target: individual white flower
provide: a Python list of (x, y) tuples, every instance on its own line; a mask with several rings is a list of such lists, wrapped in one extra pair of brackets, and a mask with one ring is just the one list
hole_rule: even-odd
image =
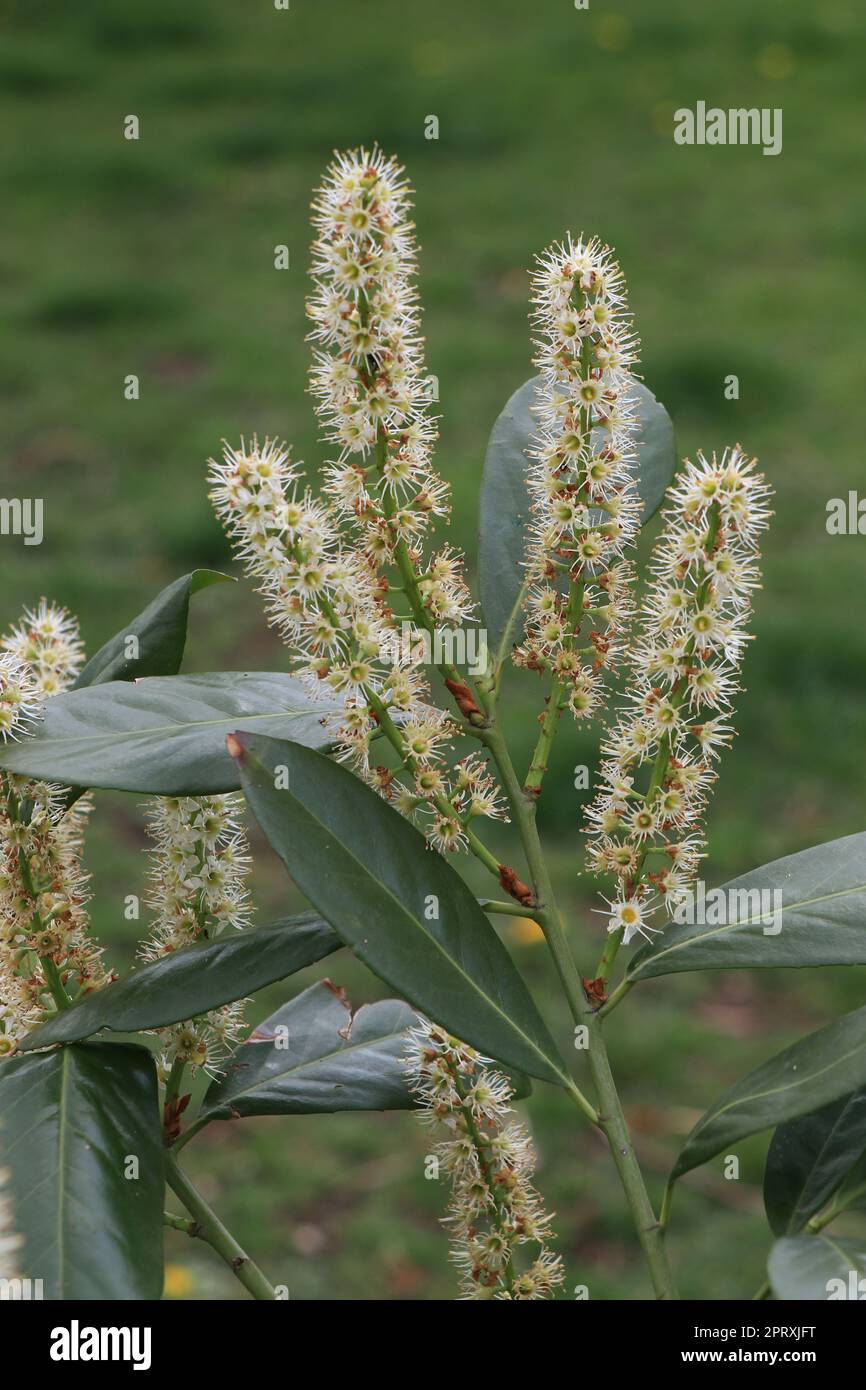
[(623, 944), (628, 945), (635, 935), (640, 935), (649, 941), (657, 930), (649, 925), (647, 919), (652, 905), (645, 900), (634, 896), (609, 902), (609, 919), (607, 929), (609, 933), (621, 930)]
[(485, 760), (479, 754), (473, 754), (460, 760), (456, 766), (454, 788), (456, 800), (464, 815), (470, 819), (480, 816), (508, 821), (509, 817), (504, 800)]

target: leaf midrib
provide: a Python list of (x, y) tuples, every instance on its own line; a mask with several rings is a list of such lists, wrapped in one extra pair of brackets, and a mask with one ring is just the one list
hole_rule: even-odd
[[(733, 1111), (738, 1107), (792, 1090), (798, 1086), (816, 1080), (855, 1057), (866, 1048), (866, 1037), (849, 1052), (840, 1057), (835, 1058), (828, 1064), (815, 1071), (796, 1078), (786, 1084), (773, 1087), (764, 1091), (753, 1091), (744, 1096), (733, 1098), (726, 1104), (706, 1116), (702, 1128), (700, 1124), (691, 1138), (696, 1139), (711, 1125), (721, 1117)], [(851, 1089), (856, 1089), (858, 1083), (854, 1082)]]
[(63, 1048), (61, 1059), (61, 1090), (58, 1120), (59, 1126), (57, 1237), (58, 1260), (58, 1287), (61, 1297), (65, 1289), (65, 1216), (66, 1202), (68, 1194), (64, 1177), (67, 1141), (66, 1136), (68, 1100), (69, 1061), (70, 1053), (69, 1048)]
[[(823, 1242), (833, 1250), (839, 1257), (842, 1262), (846, 1264), (857, 1273), (862, 1273), (864, 1268), (864, 1263), (856, 1263), (848, 1253), (846, 1249), (832, 1239), (833, 1238), (825, 1233), (818, 1233), (818, 1239)], [(858, 1250), (858, 1256), (866, 1260), (862, 1252)]]
[[(57, 1031), (38, 1043), (40, 1048), (83, 1041), (103, 1031), (118, 1033), (138, 1032), (170, 1026), (181, 1019), (170, 1018), (163, 1021), (105, 1020), (105, 1011), (110, 1004), (113, 1011), (141, 1007), (142, 975), (152, 962), (137, 966), (115, 983), (89, 996), (67, 1010), (52, 1016), (51, 1023), (58, 1022)], [(280, 923), (246, 929), (182, 949), (190, 952), (176, 973), (181, 975), (188, 967), (201, 968), (201, 955), (208, 955), (207, 970), (227, 969), (216, 948), (227, 947), (226, 955), (238, 954), (237, 948), (243, 944), (253, 951), (264, 943), (265, 949), (275, 942), (289, 946), (300, 944), (289, 940), (292, 933), (306, 934), (311, 940), (319, 936), (319, 922), (313, 921), (298, 924), (289, 928)], [(209, 1008), (218, 1008), (231, 999), (215, 1002), (198, 1012), (207, 1012)], [(110, 992), (122, 990), (123, 997), (118, 1005), (116, 995), (110, 998)], [(278, 978), (286, 978), (307, 966), (302, 965)], [(158, 964), (171, 959), (170, 955), (159, 959)], [(259, 984), (253, 992), (267, 986)], [(151, 982), (147, 979), (144, 988), (148, 988)], [(86, 1021), (93, 1016), (92, 1026)], [(175, 979), (172, 988), (179, 988)], [(327, 951), (318, 959), (324, 959)]]
[[(149, 738), (156, 734), (170, 733), (241, 721), (245, 724), (262, 720), (316, 717), (316, 708), (305, 710), (277, 711), (252, 715), (227, 713), (216, 719), (197, 720), (179, 724), (153, 725), (142, 729), (125, 731), (110, 731), (96, 734), (46, 735), (41, 737), (37, 734), (30, 740), (16, 746), (36, 749), (49, 743), (53, 748), (59, 744), (116, 741), (128, 742), (135, 739)], [(320, 716), (323, 723), (333, 711), (326, 711)]]
[(845, 1100), (845, 1104), (835, 1121), (826, 1133), (814, 1158), (808, 1169), (804, 1180), (800, 1185), (799, 1194), (792, 1208), (790, 1220), (795, 1221), (802, 1217), (799, 1225), (793, 1228), (794, 1232), (801, 1230), (803, 1225), (815, 1209), (814, 1205), (803, 1214), (802, 1198), (807, 1194), (815, 1174), (820, 1167), (844, 1123), (849, 1105), (858, 1092), (853, 1092)]
[[(254, 1084), (234, 1092), (214, 1107), (214, 1113), (244, 1096), (252, 1095), (258, 1090), (278, 1082), (283, 1078), (297, 1076), (305, 1069), (311, 1069), (328, 1062), (335, 1058), (344, 1058), (351, 1052), (373, 1047), (407, 1035), (408, 1029), (402, 1029), (360, 1042), (350, 1043), (314, 1058), (304, 1060), (293, 1066), (258, 1081)], [(249, 1045), (256, 1046), (267, 1045), (267, 1040), (263, 1040)]]

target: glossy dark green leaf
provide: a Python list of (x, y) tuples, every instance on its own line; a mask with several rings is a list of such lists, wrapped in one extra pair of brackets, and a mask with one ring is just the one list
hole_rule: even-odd
[[(485, 458), (480, 497), (479, 580), (487, 641), (494, 664), (499, 665), (507, 655), (510, 643), (520, 640), (522, 626), (520, 615), (524, 594), (524, 561), (526, 552), (529, 503), (526, 482), (528, 464), (527, 451), (532, 448), (538, 432), (533, 409), (541, 378), (535, 377), (523, 384), (511, 397), (493, 426)], [(643, 521), (647, 521), (659, 507), (676, 467), (673, 427), (665, 409), (641, 382), (632, 382), (641, 427), (638, 439), (638, 488), (644, 504)]]
[[(346, 768), (297, 744), (239, 734), (238, 762), (244, 793), (261, 827), (304, 895), (373, 971), (423, 1013), (492, 1058), (544, 1080), (570, 1084), (550, 1036), (507, 951), (462, 879), (441, 856), (431, 851), (418, 831)], [(285, 789), (275, 787), (275, 769), (284, 769), (279, 778)]]
[(743, 1138), (808, 1113), (866, 1085), (866, 1006), (802, 1039), (749, 1074), (728, 1091), (704, 1115), (691, 1132), (673, 1170), (672, 1179), (677, 1178)]
[(342, 992), (323, 980), (310, 987), (261, 1023), (225, 1064), (224, 1074), (212, 1083), (203, 1101), (201, 1115), (213, 1119), (258, 1115), (319, 1113), (355, 1110), (390, 1110), (410, 1108), (413, 1102), (401, 1061), (408, 1053), (408, 1030), (420, 1022), (414, 1010), (399, 1000), (385, 1000), (360, 1007), (354, 1015)]
[(163, 795), (201, 795), (237, 790), (237, 772), (225, 749), (225, 735), (234, 730), (265, 731), (316, 747), (326, 747), (332, 735), (329, 720), (339, 706), (312, 698), (305, 685), (287, 674), (263, 672), (222, 672), (198, 675), (146, 678), (137, 682), (115, 681), (57, 695), (47, 703), (45, 716), (34, 735), (19, 742), (0, 745), (0, 767), (46, 781), (87, 788), (102, 788)]
[(775, 1235), (793, 1234), (801, 1230), (809, 1219), (821, 1209), (866, 1152), (866, 1090), (861, 1089), (813, 1112), (783, 1124), (775, 1132), (767, 1156), (764, 1177), (764, 1203), (769, 1223)]
[[(190, 597), (202, 589), (221, 582), (232, 582), (231, 577), (215, 571), (198, 569), (178, 579), (161, 591), (143, 611), (130, 621), (88, 660), (71, 689), (78, 689), (115, 680), (133, 680), (148, 676), (174, 675), (180, 670), (186, 639)], [(126, 655), (131, 646), (129, 638), (136, 638), (138, 657)]]
[[(725, 896), (715, 899), (722, 920), (668, 925), (661, 936), (634, 956), (627, 971), (632, 980), (696, 969), (797, 967), (866, 963), (866, 833), (860, 833), (817, 846), (773, 862), (734, 879), (715, 892)], [(771, 919), (774, 902), (780, 907), (776, 922)], [(711, 916), (717, 909), (708, 907), (702, 915)]]
[(864, 1150), (850, 1170), (840, 1186), (834, 1201), (856, 1210), (866, 1209), (866, 1148)]
[(21, 1277), (42, 1281), (46, 1299), (95, 1300), (152, 1300), (161, 1297), (163, 1274), (163, 1151), (155, 1066), (151, 1054), (144, 1048), (118, 1044), (83, 1044), (45, 1054), (16, 1056), (0, 1064), (0, 1163), (10, 1174), (6, 1194), (11, 1200), (13, 1227), (25, 1240), (15, 1260)]
[(787, 1237), (777, 1240), (771, 1250), (768, 1262), (768, 1278), (775, 1297), (783, 1301), (836, 1301), (859, 1300), (866, 1296), (866, 1241), (834, 1237), (824, 1232), (813, 1236), (806, 1235)]
[(87, 1038), (104, 1029), (126, 1034), (161, 1027), (199, 1015), (252, 993), (314, 963), (343, 945), (331, 928), (316, 913), (305, 913), (264, 927), (227, 934), (214, 941), (198, 943), (136, 969), (122, 979), (90, 995), (33, 1031), (21, 1045), (21, 1052)]

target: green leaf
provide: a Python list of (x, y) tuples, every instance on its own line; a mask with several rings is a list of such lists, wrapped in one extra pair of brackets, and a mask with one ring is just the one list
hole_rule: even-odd
[[(655, 942), (639, 951), (628, 964), (628, 978), (635, 980), (695, 969), (797, 967), (866, 963), (866, 833), (859, 833), (788, 856), (734, 879), (717, 891), (724, 896), (723, 921), (692, 925), (670, 924)], [(766, 907), (779, 902), (781, 930), (774, 934), (774, 923), (762, 917), (760, 893)]]
[(809, 1219), (821, 1209), (858, 1162), (866, 1149), (866, 1090), (861, 1089), (814, 1112), (783, 1124), (775, 1131), (767, 1156), (764, 1177), (764, 1202), (769, 1223), (775, 1235), (793, 1234), (801, 1230)]
[[(341, 937), (378, 976), (431, 1019), (496, 1060), (541, 1079), (571, 1085), (546, 1028), (507, 951), (465, 883), (443, 858), (430, 850), (417, 830), (346, 768), (296, 744), (243, 734), (238, 736), (237, 757), (243, 789), (260, 826), (303, 893)], [(286, 790), (274, 786), (277, 767), (288, 773)]]
[(866, 1293), (866, 1282), (860, 1283), (866, 1275), (866, 1243), (862, 1240), (831, 1237), (824, 1232), (816, 1235), (786, 1237), (776, 1241), (770, 1252), (768, 1263), (769, 1282), (776, 1298), (783, 1301), (817, 1301), (860, 1300)]
[(216, 1119), (261, 1115), (326, 1113), (353, 1110), (395, 1110), (411, 1108), (413, 1102), (401, 1061), (408, 1052), (408, 1030), (420, 1021), (414, 1010), (399, 1000), (385, 1000), (359, 1008), (354, 1015), (342, 991), (321, 980), (275, 1012), (239, 1047), (225, 1065), (225, 1074), (211, 1084), (202, 1104), (201, 1118)]
[(81, 1300), (153, 1300), (161, 1297), (163, 1274), (163, 1150), (154, 1060), (146, 1049), (128, 1045), (85, 1044), (45, 1054), (14, 1057), (0, 1064), (0, 1162), (8, 1171), (14, 1229), (25, 1238), (23, 1249), (15, 1255), (21, 1277), (42, 1280), (45, 1298)]
[(34, 735), (20, 742), (0, 745), (0, 767), (42, 780), (68, 785), (167, 795), (203, 795), (236, 790), (240, 782), (225, 748), (225, 736), (235, 729), (263, 730), (320, 748), (330, 742), (329, 719), (341, 707), (333, 702), (314, 700), (299, 680), (278, 672), (225, 672), (200, 675), (146, 678), (135, 683), (112, 682), (61, 694), (47, 702), (45, 716)]
[(842, 1205), (858, 1210), (866, 1209), (866, 1147), (859, 1157), (841, 1184), (835, 1199)]
[[(148, 676), (174, 675), (179, 671), (185, 647), (190, 596), (204, 588), (222, 582), (233, 582), (231, 577), (215, 571), (198, 569), (178, 579), (161, 591), (152, 602), (113, 637), (88, 661), (71, 688), (79, 689), (115, 680), (133, 680)], [(138, 658), (126, 656), (130, 637), (136, 637), (138, 644)]]
[[(493, 427), (486, 452), (480, 496), (479, 577), (488, 647), (498, 667), (508, 654), (510, 644), (520, 640), (522, 625), (520, 616), (524, 595), (524, 569), (529, 518), (529, 499), (526, 483), (528, 467), (527, 451), (533, 447), (538, 429), (533, 409), (541, 381), (536, 376), (522, 385), (511, 397)], [(665, 409), (642, 383), (634, 380), (632, 386), (637, 402), (640, 430), (638, 441), (638, 489), (644, 504), (642, 521), (646, 522), (658, 509), (676, 466), (673, 426)]]
[(691, 1132), (673, 1170), (671, 1181), (705, 1162), (721, 1150), (750, 1135), (808, 1113), (866, 1085), (866, 1006), (802, 1039), (749, 1074), (727, 1092), (704, 1115)]
[(223, 936), (216, 941), (198, 943), (172, 953), (135, 970), (121, 980), (91, 994), (68, 1009), (60, 1012), (29, 1034), (18, 1049), (23, 1052), (87, 1038), (105, 1028), (123, 1034), (161, 1027), (194, 1017), (251, 994), (322, 959), (342, 945), (340, 939), (316, 913), (305, 913), (267, 926)]

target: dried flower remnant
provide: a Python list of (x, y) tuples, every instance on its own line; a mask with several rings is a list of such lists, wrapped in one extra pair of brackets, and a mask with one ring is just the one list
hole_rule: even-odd
[(660, 898), (669, 914), (691, 889), (705, 847), (700, 824), (715, 775), (713, 763), (735, 735), (729, 722), (748, 633), (752, 596), (760, 584), (758, 541), (769, 520), (770, 487), (738, 445), (716, 458), (687, 461), (668, 497), (663, 530), (650, 561), (652, 579), (641, 608), (639, 631), (631, 651), (628, 702), (602, 743), (602, 786), (589, 810), (590, 868), (617, 876), (617, 892), (609, 904), (609, 932), (620, 932), (626, 945), (635, 935), (651, 936), (650, 920)]
[[(148, 827), (153, 843), (149, 905), (157, 914), (151, 936), (138, 951), (143, 960), (155, 960), (200, 940), (213, 939), (225, 929), (246, 927), (251, 911), (245, 881), (250, 865), (246, 836), (238, 815), (244, 798), (232, 794), (197, 798), (155, 798), (147, 805)], [(163, 1080), (168, 1080), (173, 1068), (189, 1067), (192, 1075), (202, 1068), (213, 1075), (243, 1026), (243, 1000), (217, 1008), (200, 1017), (158, 1030), (163, 1046), (158, 1068)]]
[[(626, 631), (632, 614), (632, 567), (623, 555), (639, 531), (641, 505), (635, 482), (636, 407), (631, 369), (636, 364), (638, 344), (628, 311), (622, 274), (608, 247), (569, 237), (540, 256), (532, 278), (537, 355), (534, 360), (542, 380), (535, 409), (539, 424), (537, 447), (531, 451), (528, 481), (533, 518), (525, 567), (529, 583), (524, 642), (513, 652), (516, 664), (555, 675), (550, 709), (554, 720), (565, 706), (580, 721), (596, 713), (604, 688), (601, 671), (614, 669), (624, 656)], [(585, 625), (588, 629), (583, 646), (577, 645)], [(537, 790), (538, 779), (530, 779), (528, 790)]]
[[(535, 1300), (549, 1297), (563, 1281), (560, 1259), (548, 1248), (551, 1222), (531, 1181), (537, 1160), (525, 1126), (510, 1119), (511, 1082), (473, 1049), (428, 1023), (410, 1033), (411, 1051), (406, 1062), (410, 1085), (419, 1102), (421, 1118), (435, 1128), (444, 1127), (448, 1137), (436, 1144), (435, 1154), (451, 1182), (450, 1208), (444, 1220), (450, 1231), (453, 1259), (460, 1271), (462, 1296), (472, 1299)], [(524, 1247), (530, 1248), (522, 1266), (517, 1252)]]

